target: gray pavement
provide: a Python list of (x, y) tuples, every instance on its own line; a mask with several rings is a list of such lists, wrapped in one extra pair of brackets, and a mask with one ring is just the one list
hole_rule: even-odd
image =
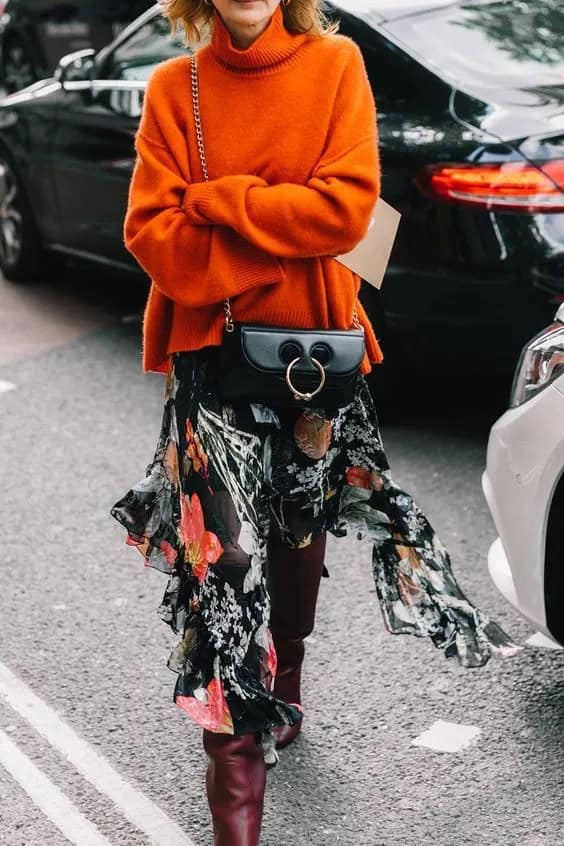
[[(32, 343), (37, 312), (30, 292), (21, 327), (31, 341), (0, 363), (0, 379), (16, 387), (0, 394), (0, 527), (0, 666), (8, 667), (130, 783), (135, 785), (199, 846), (212, 843), (203, 783), (205, 763), (197, 730), (171, 702), (174, 676), (164, 667), (172, 637), (155, 613), (165, 584), (162, 575), (143, 568), (139, 555), (124, 545), (122, 532), (108, 515), (108, 508), (143, 472), (153, 450), (160, 423), (163, 380), (140, 372), (139, 325), (120, 322), (120, 316), (140, 304), (114, 295), (100, 282), (100, 297), (93, 297), (90, 280), (88, 296), (63, 290), (76, 305), (52, 320), (61, 324), (37, 350)], [(427, 642), (388, 635), (383, 627), (370, 574), (370, 547), (347, 538), (329, 542), (330, 579), (323, 582), (316, 630), (309, 643), (305, 674), (306, 715), (303, 734), (269, 775), (263, 843), (268, 846), (564, 846), (564, 653), (528, 647), (519, 657), (469, 672), (448, 661)], [(384, 426), (384, 437), (395, 478), (415, 494), (452, 552), (457, 575), (467, 593), (522, 642), (534, 632), (497, 595), (486, 572), (486, 553), (495, 533), (480, 488), (487, 433), (496, 401), (457, 403), (445, 391), (439, 404), (403, 401)], [(94, 788), (58, 750), (0, 696), (0, 728), (112, 846), (135, 846), (151, 842), (106, 794)], [(0, 765), (0, 843), (4, 846), (63, 846), (69, 841)], [(476, 727), (482, 731), (474, 744), (460, 752), (443, 754), (411, 744), (438, 719)], [(3, 303), (21, 298), (13, 287), (0, 282), (0, 337), (9, 327)], [(53, 298), (61, 297), (61, 287), (52, 286)]]

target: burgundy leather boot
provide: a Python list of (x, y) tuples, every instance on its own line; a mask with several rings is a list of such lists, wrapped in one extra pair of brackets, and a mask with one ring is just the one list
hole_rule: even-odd
[[(268, 565), (267, 572), (268, 586), (271, 599), (271, 628), (278, 659), (278, 666), (274, 687), (274, 695), (291, 704), (301, 704), (301, 669), (305, 652), (304, 639), (313, 631), (318, 593), (324, 565), (326, 542), (326, 533), (316, 536), (309, 546), (297, 550), (282, 544), (270, 543), (268, 549)], [(301, 728), (301, 721), (293, 726), (281, 726), (274, 731), (279, 749), (289, 745), (297, 736)]]
[(253, 734), (234, 736), (214, 733), (204, 730), (204, 747), (209, 757), (209, 762), (206, 779), (208, 800), (213, 819), (214, 837), (214, 846), (259, 846), (266, 778), (266, 768), (262, 746)]

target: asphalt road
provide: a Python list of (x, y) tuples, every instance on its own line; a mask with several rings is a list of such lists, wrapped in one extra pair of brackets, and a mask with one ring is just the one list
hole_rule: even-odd
[[(4, 846), (108, 846), (174, 845), (174, 824), (197, 846), (212, 843), (203, 782), (205, 764), (198, 731), (171, 702), (174, 677), (164, 666), (172, 637), (155, 613), (165, 584), (162, 575), (143, 568), (139, 555), (124, 545), (121, 530), (108, 515), (108, 507), (145, 472), (160, 425), (163, 379), (140, 372), (139, 324), (128, 316), (140, 310), (143, 292), (76, 270), (59, 282), (22, 290), (0, 281), (0, 624), (0, 843)], [(309, 644), (305, 672), (306, 721), (303, 734), (269, 775), (263, 842), (266, 846), (555, 846), (564, 845), (564, 653), (529, 646), (517, 657), (468, 672), (449, 662), (428, 643), (386, 634), (380, 617), (370, 573), (370, 548), (348, 539), (329, 542), (330, 579), (323, 581), (316, 631)], [(384, 436), (395, 477), (416, 495), (453, 554), (457, 575), (468, 594), (522, 642), (535, 633), (497, 595), (487, 576), (486, 554), (495, 534), (480, 488), (488, 427), (506, 400), (501, 390), (469, 375), (461, 364), (455, 378), (433, 375), (434, 390), (411, 394), (407, 378), (397, 380), (397, 400), (388, 402)], [(458, 752), (441, 752), (411, 743), (440, 720), (477, 729), (472, 743)]]

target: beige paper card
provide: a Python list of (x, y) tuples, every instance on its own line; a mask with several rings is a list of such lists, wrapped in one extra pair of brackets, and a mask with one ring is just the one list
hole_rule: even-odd
[(367, 233), (363, 240), (349, 253), (334, 258), (340, 262), (376, 288), (380, 288), (387, 268), (401, 218), (401, 214), (380, 197), (376, 204), (371, 222)]

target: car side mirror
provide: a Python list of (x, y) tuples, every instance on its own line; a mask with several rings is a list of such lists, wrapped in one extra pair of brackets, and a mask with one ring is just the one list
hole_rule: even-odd
[(55, 71), (54, 76), (63, 89), (70, 87), (68, 83), (79, 82), (91, 82), (95, 65), (95, 50), (88, 48), (68, 54), (61, 59)]

